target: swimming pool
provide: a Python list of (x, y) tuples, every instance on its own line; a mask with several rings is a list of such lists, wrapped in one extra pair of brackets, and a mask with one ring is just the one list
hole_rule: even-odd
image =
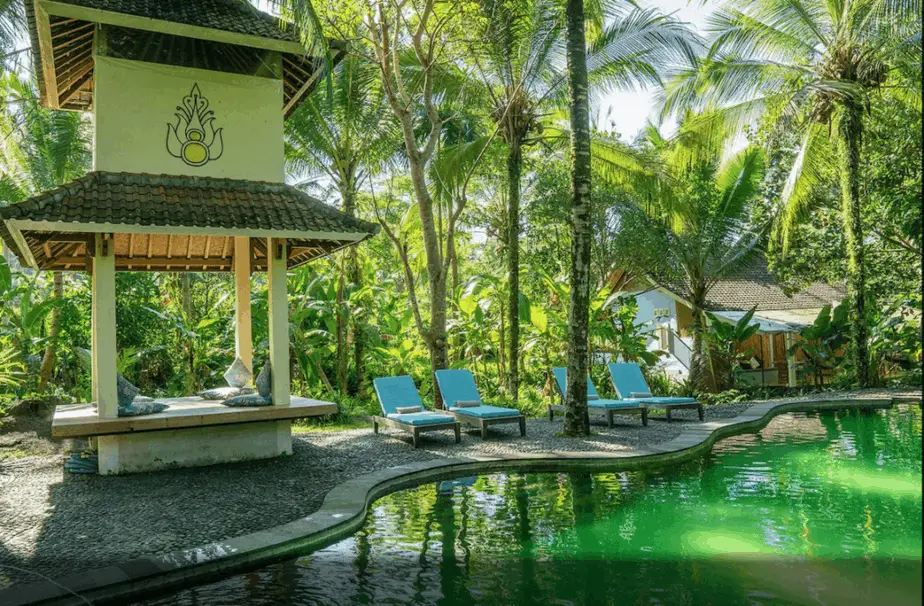
[(173, 604), (617, 604), (921, 604), (921, 408), (901, 407), (889, 411), (802, 413), (779, 415), (760, 432), (727, 438), (717, 443), (710, 455), (665, 469), (610, 473), (503, 473), (421, 486), (384, 497), (372, 506), (363, 528), (353, 536), (314, 553), (140, 603), (150, 606)]

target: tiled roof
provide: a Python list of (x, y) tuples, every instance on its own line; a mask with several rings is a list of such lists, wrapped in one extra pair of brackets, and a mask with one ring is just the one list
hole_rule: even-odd
[(0, 209), (0, 219), (91, 224), (118, 224), (152, 227), (198, 227), (206, 234), (209, 228), (301, 232), (346, 233), (372, 235), (378, 231), (379, 225), (351, 217), (292, 187), (284, 184), (218, 178), (102, 172), (96, 171), (63, 186), (36, 196), (23, 202)]
[[(841, 301), (846, 295), (846, 289), (841, 285), (836, 285), (819, 282), (812, 283), (802, 290), (787, 295), (783, 288), (770, 274), (765, 256), (757, 253), (751, 261), (742, 266), (731, 275), (718, 281), (710, 290), (707, 296), (707, 309), (714, 311), (744, 311), (756, 306), (758, 311), (781, 310), (816, 309)], [(664, 285), (667, 289), (681, 296), (684, 289), (677, 289)]]
[[(272, 16), (257, 9), (246, 2), (239, 0), (57, 0), (64, 3), (111, 12), (120, 13), (183, 24), (283, 41), (300, 42), (297, 30)], [(33, 0), (25, 0), (29, 5)]]

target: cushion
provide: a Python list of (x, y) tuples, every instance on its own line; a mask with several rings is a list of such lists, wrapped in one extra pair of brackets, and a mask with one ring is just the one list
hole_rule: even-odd
[(509, 408), (498, 407), (487, 405), (483, 405), (476, 407), (460, 407), (454, 406), (450, 408), (451, 411), (470, 416), (480, 418), (495, 418), (517, 416), (520, 414), (518, 410)]
[(422, 412), (423, 408), (420, 406), (406, 406), (402, 407), (396, 407), (396, 414), (405, 414)]
[(407, 425), (426, 425), (444, 423), (451, 423), (456, 420), (450, 415), (432, 412), (423, 412), (419, 413), (413, 413), (405, 415), (393, 414), (386, 415), (388, 419), (394, 420)]
[(599, 395), (594, 395), (588, 394), (587, 399), (589, 401), (593, 401), (601, 399)]
[(229, 386), (239, 388), (244, 387), (250, 381), (253, 376), (252, 372), (240, 358), (236, 357), (233, 363), (223, 375)]
[(161, 402), (142, 402), (134, 401), (126, 406), (119, 406), (118, 413), (118, 417), (134, 416), (138, 416), (158, 413), (168, 408), (168, 404)]
[(273, 404), (272, 399), (255, 394), (247, 394), (243, 395), (238, 395), (222, 401), (223, 405), (231, 407), (260, 406), (268, 406)]
[(252, 394), (255, 390), (248, 388), (226, 387), (209, 389), (198, 392), (197, 395), (207, 400), (225, 400), (234, 396)]
[(456, 401), (452, 408), (463, 408), (478, 407), (482, 405), (482, 403), (477, 401)]
[(267, 398), (271, 396), (271, 377), (272, 373), (271, 369), (271, 365), (268, 360), (263, 367), (256, 380), (255, 383), (256, 388), (259, 395)]
[(652, 398), (652, 393), (650, 392), (631, 392), (628, 397), (631, 399)]
[(589, 408), (601, 409), (633, 408), (638, 408), (642, 406), (636, 401), (625, 400), (599, 399), (597, 400), (588, 402)]
[(140, 389), (135, 386), (125, 379), (121, 373), (117, 373), (117, 386), (118, 406), (120, 409), (131, 405), (136, 396), (140, 393)]
[(653, 397), (646, 400), (649, 405), (655, 405), (659, 404), (668, 405), (673, 404), (677, 405), (682, 404), (694, 404), (698, 402), (695, 398), (687, 397)]

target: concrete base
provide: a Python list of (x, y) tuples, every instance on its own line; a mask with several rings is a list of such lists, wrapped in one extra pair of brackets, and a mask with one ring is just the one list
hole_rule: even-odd
[(282, 420), (171, 430), (102, 436), (98, 437), (99, 474), (112, 475), (185, 467), (202, 466), (221, 463), (269, 458), (292, 454), (291, 420)]

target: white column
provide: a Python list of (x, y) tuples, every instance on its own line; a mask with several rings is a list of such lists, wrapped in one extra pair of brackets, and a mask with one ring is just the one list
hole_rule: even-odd
[(795, 355), (792, 350), (793, 346), (793, 338), (792, 333), (785, 333), (784, 339), (785, 343), (788, 373), (788, 387), (795, 387), (797, 384)]
[(104, 241), (102, 234), (95, 237), (91, 286), (92, 294), (91, 326), (92, 368), (92, 395), (98, 407), (98, 415), (101, 419), (118, 417), (117, 377), (115, 271), (114, 240)]
[(272, 395), (274, 406), (288, 406), (290, 402), (289, 351), (287, 307), (286, 277), (287, 269), (286, 264), (287, 256), (285, 239), (267, 238), (268, 265), (267, 269), (268, 281), (268, 309), (269, 355), (272, 371)]
[(233, 261), (235, 284), (235, 332), (236, 354), (252, 372), (257, 373), (253, 366), (252, 321), (251, 316), (250, 293), (250, 237), (234, 237), (234, 252)]

